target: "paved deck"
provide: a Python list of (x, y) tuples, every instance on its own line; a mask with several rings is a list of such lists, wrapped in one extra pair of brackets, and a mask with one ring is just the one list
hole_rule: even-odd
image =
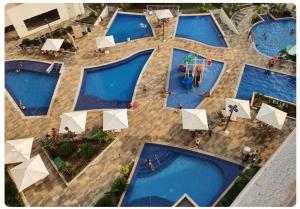
[[(59, 61), (65, 61), (66, 69), (61, 80), (49, 118), (22, 119), (19, 112), (14, 111), (14, 107), (6, 96), (5, 101), (5, 133), (6, 141), (17, 138), (36, 137), (33, 153), (40, 153), (49, 171), (50, 177), (38, 186), (32, 186), (24, 191), (24, 195), (31, 206), (91, 206), (97, 201), (99, 197), (109, 190), (112, 182), (118, 174), (120, 167), (136, 157), (137, 152), (144, 140), (159, 142), (165, 142), (180, 146), (195, 147), (194, 141), (190, 133), (182, 129), (180, 113), (163, 107), (167, 97), (161, 94), (161, 89), (165, 88), (171, 50), (176, 47), (197, 52), (206, 57), (220, 60), (226, 63), (224, 74), (212, 95), (201, 104), (201, 108), (206, 108), (211, 127), (214, 127), (212, 137), (203, 137), (201, 142), (200, 149), (236, 160), (241, 161), (240, 151), (244, 145), (261, 147), (263, 163), (267, 160), (281, 144), (289, 133), (295, 128), (296, 121), (288, 119), (280, 132), (273, 137), (266, 136), (262, 130), (258, 128), (254, 120), (240, 120), (230, 123), (229, 128), (230, 134), (226, 136), (222, 130), (225, 124), (216, 122), (215, 112), (220, 110), (224, 105), (224, 97), (233, 97), (239, 75), (244, 63), (265, 66), (268, 60), (257, 52), (247, 40), (247, 31), (250, 26), (251, 10), (247, 14), (239, 25), (240, 36), (232, 35), (227, 37), (231, 48), (225, 49), (215, 48), (187, 40), (173, 39), (176, 21), (175, 17), (166, 27), (167, 42), (161, 42), (162, 28), (154, 28), (157, 37), (140, 40), (121, 44), (109, 50), (110, 54), (95, 58), (95, 37), (103, 34), (106, 28), (106, 24), (93, 28), (92, 32), (86, 37), (76, 40), (80, 52)], [(118, 136), (118, 141), (100, 158), (90, 167), (69, 187), (65, 187), (55, 170), (42, 153), (38, 140), (46, 134), (52, 127), (59, 128), (59, 114), (71, 111), (79, 84), (80, 74), (82, 67), (100, 64), (116, 60), (149, 47), (157, 48), (159, 44), (160, 50), (155, 50), (152, 58), (146, 68), (138, 85), (136, 100), (141, 104), (138, 108), (129, 112), (129, 128), (122, 131)], [(6, 46), (6, 59), (21, 59), (21, 58), (42, 60), (41, 55), (22, 55), (15, 49), (16, 41), (9, 41)], [(102, 127), (102, 111), (88, 112), (86, 128)], [(144, 84), (148, 87), (147, 93), (142, 90)], [(292, 73), (289, 68), (279, 70)]]

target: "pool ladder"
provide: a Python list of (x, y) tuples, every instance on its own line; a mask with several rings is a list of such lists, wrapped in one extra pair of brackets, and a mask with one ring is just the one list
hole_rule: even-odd
[(158, 155), (154, 155), (158, 163), (159, 166), (160, 164), (160, 162), (157, 156)]

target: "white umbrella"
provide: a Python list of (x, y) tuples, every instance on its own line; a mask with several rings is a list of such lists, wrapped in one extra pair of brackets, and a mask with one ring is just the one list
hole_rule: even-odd
[(15, 183), (17, 187), (19, 192), (23, 191), (23, 190), (42, 179), (49, 175), (48, 171), (43, 162), (40, 156), (41, 155), (38, 155), (12, 168), (10, 171), (11, 176)]
[(5, 164), (16, 163), (22, 162), (30, 159), (31, 150), (32, 148), (33, 138), (26, 138), (26, 139), (6, 140), (5, 145)]
[(103, 129), (104, 131), (113, 130), (118, 130), (124, 128), (128, 128), (128, 124), (127, 109), (116, 109), (114, 110), (105, 110), (103, 113)]
[(292, 46), (294, 47), (288, 47), (287, 51), (289, 55), (295, 55), (296, 53), (296, 45)]
[(154, 11), (156, 16), (157, 16), (158, 19), (164, 19), (173, 18), (173, 15), (169, 9), (166, 9), (162, 10), (156, 10)]
[(235, 111), (232, 112), (232, 117), (238, 117), (247, 119), (251, 119), (250, 109), (250, 105), (248, 100), (243, 100), (230, 98), (226, 98), (225, 101), (225, 109), (226, 115), (230, 116), (230, 106), (232, 106), (232, 107), (236, 105), (237, 106), (236, 108), (237, 112)]
[(87, 112), (85, 111), (81, 111), (77, 112), (74, 112), (64, 113), (60, 116), (61, 120), (60, 126), (59, 133), (67, 133), (67, 130), (65, 130), (65, 127), (68, 127), (68, 129), (76, 134), (79, 134), (85, 131), (85, 126), (86, 122)]
[(41, 50), (55, 51), (59, 51), (64, 40), (65, 39), (47, 39), (43, 46)]
[(114, 38), (111, 34), (111, 36), (97, 37), (96, 40), (96, 44), (98, 49), (101, 48), (101, 49), (103, 48), (115, 46), (115, 43)]
[(256, 117), (256, 119), (257, 119), (278, 129), (281, 130), (285, 121), (287, 114), (287, 113), (273, 107), (264, 103), (263, 103)]
[(209, 130), (207, 120), (206, 110), (202, 109), (182, 109), (182, 117), (183, 129), (196, 130)]

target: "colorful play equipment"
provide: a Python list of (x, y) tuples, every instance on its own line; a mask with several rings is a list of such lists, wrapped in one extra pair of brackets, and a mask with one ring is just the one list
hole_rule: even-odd
[(184, 64), (180, 64), (178, 68), (178, 72), (184, 72), (184, 79), (180, 82), (188, 89), (192, 89), (193, 85), (198, 86), (201, 84), (205, 70), (206, 67), (212, 65), (212, 61), (210, 58), (206, 59), (205, 58), (201, 58), (196, 54), (190, 54), (184, 58)]

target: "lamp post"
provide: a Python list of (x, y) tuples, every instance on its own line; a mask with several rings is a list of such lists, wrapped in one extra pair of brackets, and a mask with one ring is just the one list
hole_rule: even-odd
[(52, 38), (52, 30), (49, 23), (47, 18), (44, 19), (49, 28), (51, 36)]
[(224, 131), (225, 131), (227, 127), (233, 112), (238, 112), (237, 105), (233, 105), (232, 107), (232, 105), (228, 105), (229, 109), (230, 108), (229, 112), (230, 110), (230, 114), (225, 126)]

